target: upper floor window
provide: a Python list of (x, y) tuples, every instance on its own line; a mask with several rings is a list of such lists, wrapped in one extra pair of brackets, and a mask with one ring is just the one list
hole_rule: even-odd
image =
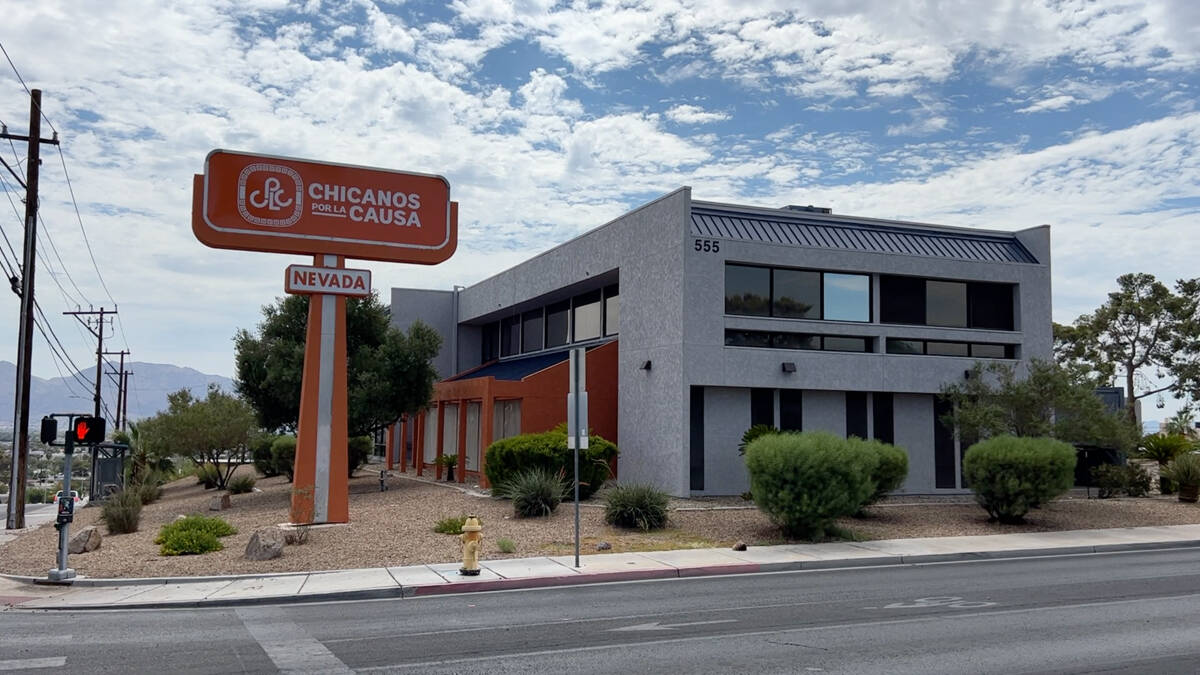
[(1002, 283), (949, 281), (900, 276), (880, 275), (880, 318), (881, 322), (938, 326), (1014, 331), (1014, 285)]
[(871, 321), (871, 292), (869, 275), (727, 264), (725, 268), (725, 313), (738, 315), (867, 322)]

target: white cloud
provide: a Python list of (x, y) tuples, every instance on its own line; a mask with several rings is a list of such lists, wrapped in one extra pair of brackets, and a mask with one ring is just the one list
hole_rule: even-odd
[(668, 109), (665, 114), (673, 121), (684, 124), (706, 124), (726, 120), (730, 118), (729, 113), (707, 111), (698, 106), (687, 104), (681, 104)]

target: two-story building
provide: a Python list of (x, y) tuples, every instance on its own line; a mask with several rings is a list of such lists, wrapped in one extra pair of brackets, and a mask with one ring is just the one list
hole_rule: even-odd
[(946, 408), (937, 395), (945, 383), (962, 381), (977, 360), (1014, 362), (1052, 356), (1049, 226), (1007, 232), (851, 217), (812, 207), (762, 208), (691, 200), (690, 188), (682, 188), (477, 284), (451, 291), (392, 289), (392, 321), (402, 328), (420, 318), (446, 338), (436, 366), (451, 376), (436, 385), (435, 404), (395, 435), (394, 447), (412, 446), (403, 459), (427, 469), (438, 454), (458, 454), (460, 475), (477, 476), (489, 442), (517, 433), (546, 430), (564, 421), (568, 347), (587, 346), (587, 382), (592, 430), (618, 443), (620, 481), (649, 482), (676, 495), (738, 494), (748, 489), (748, 477), (737, 448), (742, 433), (753, 424), (770, 424), (786, 430), (823, 430), (892, 442), (908, 452), (911, 470), (902, 491), (915, 494), (960, 490), (962, 446), (942, 421)]

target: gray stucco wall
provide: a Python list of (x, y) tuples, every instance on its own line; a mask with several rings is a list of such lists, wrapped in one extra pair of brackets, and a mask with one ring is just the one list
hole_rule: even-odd
[(845, 436), (845, 392), (839, 391), (805, 390), (803, 394), (803, 418), (802, 422), (804, 431), (827, 431), (839, 436)]
[(744, 459), (737, 451), (743, 431), (750, 426), (750, 391), (746, 389), (720, 388), (705, 388), (704, 428), (705, 446), (705, 474), (703, 491), (692, 491), (693, 494), (708, 494), (721, 495), (740, 494), (749, 490), (749, 479)]
[(439, 378), (445, 378), (457, 372), (453, 359), (454, 350), (453, 345), (456, 321), (454, 315), (454, 291), (393, 288), (391, 299), (391, 324), (402, 331), (407, 331), (414, 321), (420, 320), (429, 325), (443, 337), (441, 348), (433, 363)]
[(909, 460), (909, 476), (899, 492), (929, 492), (935, 484), (935, 469), (933, 447), (934, 408), (932, 395), (896, 394), (893, 398), (894, 422), (894, 444), (906, 450)]

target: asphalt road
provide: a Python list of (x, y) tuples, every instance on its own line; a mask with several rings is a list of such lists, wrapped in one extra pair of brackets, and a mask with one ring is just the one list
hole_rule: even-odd
[(246, 672), (581, 673), (1090, 673), (1196, 673), (1200, 665), (1200, 550), (1181, 550), (712, 577), (405, 599), (197, 610), (0, 613), (0, 671), (37, 672), (65, 666), (76, 672), (234, 673)]

